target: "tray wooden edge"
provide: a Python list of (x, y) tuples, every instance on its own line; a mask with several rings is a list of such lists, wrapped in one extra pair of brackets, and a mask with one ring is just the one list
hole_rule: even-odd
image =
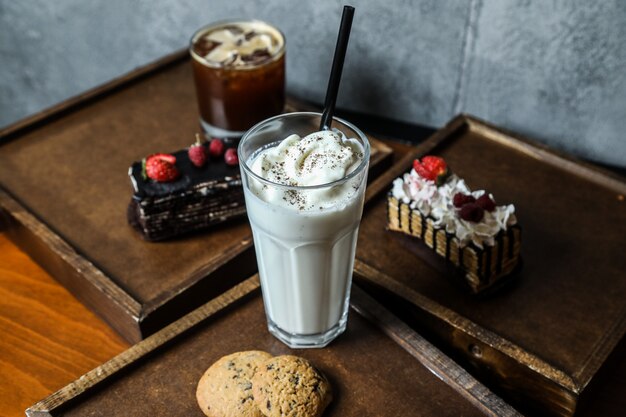
[(516, 410), (505, 402), (472, 376), (459, 365), (412, 329), (404, 322), (395, 316), (356, 285), (352, 285), (351, 304), (352, 308), (377, 326), (384, 333), (410, 354), (435, 375), (463, 396), (483, 412), (488, 415), (501, 416), (521, 416)]
[(59, 103), (4, 127), (0, 129), (0, 144), (13, 138), (29, 130), (37, 127), (56, 118), (60, 117), (86, 104), (99, 98), (103, 97), (142, 79), (144, 77), (161, 70), (165, 67), (179, 62), (188, 57), (188, 51), (185, 47), (154, 61), (130, 71), (105, 83), (83, 92)]
[[(69, 276), (80, 275), (85, 277), (77, 286), (71, 284), (72, 279), (62, 279), (64, 287), (68, 289), (78, 298), (89, 305), (94, 304), (96, 293), (104, 294), (106, 298), (103, 302), (115, 311), (128, 315), (139, 321), (141, 314), (141, 306), (138, 301), (129, 295), (92, 263), (80, 255), (74, 248), (28, 210), (0, 186), (0, 231), (5, 232), (10, 239), (24, 250), (41, 266), (57, 279)], [(119, 332), (125, 334), (132, 331), (121, 322), (117, 320), (117, 314), (112, 314), (105, 318)]]
[[(371, 322), (395, 342), (434, 374), (487, 415), (498, 416), (521, 416), (517, 411), (475, 379), (461, 367), (428, 342), (363, 291), (355, 285), (352, 289), (351, 306), (355, 311)], [(246, 298), (260, 288), (259, 275), (254, 275), (211, 301), (137, 344), (25, 410), (28, 417), (52, 416), (64, 406), (95, 389), (109, 378), (129, 367), (142, 358), (206, 319)]]
[(203, 265), (195, 270), (187, 277), (169, 291), (162, 294), (144, 303), (142, 312), (144, 317), (157, 310), (173, 300), (178, 295), (182, 294), (196, 284), (203, 278), (216, 272), (217, 270), (226, 266), (236, 258), (246, 252), (253, 250), (253, 238), (251, 233), (229, 246), (225, 247), (223, 252), (211, 262)]
[(453, 121), (457, 120), (472, 130), (495, 142), (501, 143), (520, 152), (524, 153), (535, 159), (557, 167), (572, 174), (586, 179), (598, 185), (611, 189), (623, 197), (626, 195), (626, 179), (614, 173), (568, 154), (549, 147), (520, 135), (494, 125), (475, 116), (467, 114), (459, 114)]

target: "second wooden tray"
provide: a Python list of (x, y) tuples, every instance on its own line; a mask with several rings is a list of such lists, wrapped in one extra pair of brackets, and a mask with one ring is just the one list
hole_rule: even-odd
[[(355, 271), (361, 280), (386, 289), (409, 304), (407, 319), (436, 339), (493, 386), (507, 392), (509, 402), (518, 401), (536, 413), (571, 416), (591, 379), (626, 332), (626, 259), (623, 254), (626, 243), (626, 182), (506, 132), (470, 116), (459, 116), (410, 153), (369, 187), (370, 204), (361, 224)], [(512, 285), (488, 296), (475, 297), (465, 293), (425, 254), (431, 252), (418, 240), (386, 229), (387, 217), (386, 195), (394, 179), (409, 171), (413, 158), (427, 154), (443, 155), (453, 171), (466, 180), (471, 189), (487, 189), (499, 203), (514, 203), (522, 231), (523, 269)], [(404, 304), (395, 299), (388, 304), (402, 309)]]
[(265, 350), (275, 355), (293, 354), (305, 357), (326, 374), (333, 388), (333, 400), (324, 417), (379, 416), (519, 416), (517, 412), (357, 287), (353, 285), (350, 315), (346, 332), (324, 349), (291, 350), (268, 333), (257, 277), (253, 277), (143, 341), (28, 409), (27, 416), (170, 416), (174, 415), (203, 416), (195, 398), (196, 385), (205, 369), (220, 357), (240, 350)]

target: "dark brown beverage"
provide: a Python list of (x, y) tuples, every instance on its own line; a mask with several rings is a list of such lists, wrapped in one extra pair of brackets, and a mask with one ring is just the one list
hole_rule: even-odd
[(259, 21), (220, 22), (201, 29), (192, 37), (190, 50), (201, 122), (203, 129), (212, 136), (221, 137), (240, 136), (256, 123), (282, 112), (285, 100), (285, 41), (281, 32), (268, 24)]

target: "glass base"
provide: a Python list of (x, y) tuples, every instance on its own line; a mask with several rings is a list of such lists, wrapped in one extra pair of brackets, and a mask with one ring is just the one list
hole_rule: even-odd
[(202, 128), (209, 136), (222, 139), (227, 138), (241, 138), (245, 133), (245, 131), (232, 131), (224, 129), (211, 125), (200, 118), (200, 123)]
[(322, 348), (326, 346), (345, 331), (347, 324), (347, 314), (344, 314), (339, 323), (327, 331), (322, 333), (301, 335), (287, 332), (279, 328), (273, 321), (268, 318), (268, 328), (269, 332), (286, 345), (293, 349), (318, 348)]

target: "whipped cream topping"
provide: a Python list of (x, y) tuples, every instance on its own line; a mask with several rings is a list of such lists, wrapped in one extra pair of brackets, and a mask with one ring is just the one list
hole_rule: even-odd
[[(255, 174), (274, 183), (289, 186), (304, 187), (328, 184), (346, 177), (359, 166), (364, 156), (363, 148), (357, 140), (348, 138), (338, 130), (313, 132), (303, 138), (295, 134), (289, 136), (275, 146), (264, 149), (261, 153), (254, 155), (250, 167)], [(346, 203), (359, 187), (357, 176), (351, 180), (334, 186), (301, 190), (289, 189), (262, 184), (257, 181), (251, 184), (251, 190), (264, 201), (282, 206), (303, 210), (322, 209)]]
[(243, 66), (256, 65), (261, 61), (267, 60), (276, 54), (282, 46), (281, 36), (268, 32), (269, 28), (251, 23), (246, 22), (235, 25), (230, 25), (213, 31), (204, 36), (203, 41), (216, 44), (203, 58), (210, 62), (227, 66)]
[[(434, 219), (434, 226), (441, 228), (445, 228), (446, 232), (453, 234), (458, 238), (462, 247), (472, 242), (481, 249), (484, 245), (491, 246), (495, 244), (495, 236), (502, 230), (507, 230), (507, 227), (516, 224), (515, 209), (513, 205), (507, 205), (497, 206), (492, 213), (485, 210), (483, 219), (477, 223), (464, 220), (458, 216), (457, 209), (453, 203), (453, 198), (456, 193), (470, 194), (477, 199), (487, 192), (481, 190), (472, 192), (467, 186), (464, 180), (454, 174), (450, 175), (446, 182), (438, 188), (434, 181), (422, 178), (413, 169), (401, 178), (397, 178), (393, 183), (392, 194), (395, 198), (407, 204), (413, 209), (417, 209), (425, 216), (429, 216)], [(489, 193), (490, 198), (495, 201), (494, 197)]]

